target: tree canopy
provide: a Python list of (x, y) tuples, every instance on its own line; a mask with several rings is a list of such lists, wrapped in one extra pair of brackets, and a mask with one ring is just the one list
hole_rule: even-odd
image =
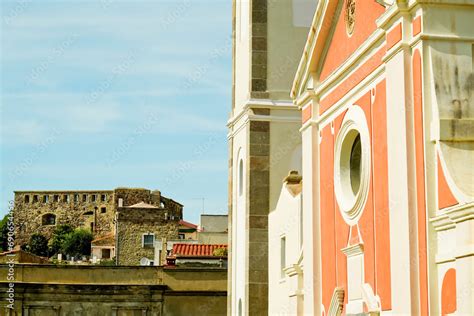
[(83, 229), (76, 229), (75, 231), (66, 235), (64, 240), (62, 244), (61, 251), (65, 254), (74, 257), (86, 256), (90, 256), (91, 252), (91, 243), (93, 239), (92, 233), (90, 231)]
[(50, 240), (49, 241), (50, 254), (53, 255), (60, 253), (62, 250), (62, 246), (67, 235), (73, 232), (74, 232), (74, 230), (72, 226), (65, 224), (67, 225), (59, 225), (55, 230)]
[(46, 257), (49, 255), (48, 242), (47, 238), (40, 234), (36, 233), (31, 236), (28, 244), (26, 248), (30, 253), (34, 254), (39, 256)]

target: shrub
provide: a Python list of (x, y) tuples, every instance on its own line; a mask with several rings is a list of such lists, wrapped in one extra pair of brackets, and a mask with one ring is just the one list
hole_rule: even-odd
[(226, 257), (227, 257), (228, 253), (227, 248), (216, 248), (218, 249), (214, 249), (213, 254), (213, 256)]
[(63, 254), (78, 258), (82, 256), (90, 256), (91, 250), (91, 243), (93, 239), (92, 233), (90, 231), (82, 229), (78, 229), (66, 235), (63, 241), (62, 245), (61, 250)]
[(49, 242), (50, 252), (51, 256), (57, 254), (61, 251), (63, 243), (67, 235), (73, 232), (75, 230), (69, 225), (59, 225), (55, 230)]
[(9, 250), (8, 247), (8, 231), (9, 233), (8, 227), (9, 215), (7, 214), (0, 222), (0, 246), (2, 251), (6, 251)]
[(48, 255), (48, 241), (46, 237), (40, 234), (36, 233), (31, 236), (28, 244), (26, 248), (26, 250), (33, 254), (40, 256), (47, 257)]
[(104, 266), (115, 266), (116, 264), (115, 259), (108, 259), (104, 260), (101, 260), (99, 264), (99, 265)]

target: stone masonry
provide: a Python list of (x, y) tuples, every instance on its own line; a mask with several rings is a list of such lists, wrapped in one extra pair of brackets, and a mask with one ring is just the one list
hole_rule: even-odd
[(170, 210), (165, 207), (161, 208), (153, 208), (148, 205), (141, 207), (126, 207), (118, 208), (117, 219), (117, 243), (116, 250), (117, 261), (119, 265), (139, 265), (142, 258), (146, 258), (150, 260), (154, 259), (155, 247), (145, 247), (143, 243), (143, 236), (146, 234), (153, 234), (155, 241), (159, 241), (163, 238), (174, 240), (178, 239), (179, 227), (179, 221), (182, 217), (182, 209), (178, 208), (174, 210)]
[(162, 196), (160, 192), (146, 189), (126, 188), (118, 188), (114, 190), (78, 191), (16, 191), (14, 213), (16, 241), (17, 245), (26, 244), (33, 233), (40, 233), (49, 238), (57, 225), (68, 224), (76, 228), (82, 228), (91, 230), (96, 238), (115, 232), (115, 219), (119, 206), (126, 207), (142, 202), (155, 206), (160, 213), (172, 213), (177, 217), (182, 218), (182, 205), (168, 198)]
[[(270, 178), (270, 122), (266, 121), (251, 121), (249, 127), (250, 131), (249, 150), (249, 171), (248, 192), (253, 192), (248, 197), (249, 202), (247, 220), (249, 248), (248, 264), (249, 270), (248, 285), (248, 302), (249, 310), (256, 314), (266, 314), (268, 303), (268, 267), (268, 225)], [(259, 114), (264, 115), (268, 115), (270, 111), (261, 109)]]

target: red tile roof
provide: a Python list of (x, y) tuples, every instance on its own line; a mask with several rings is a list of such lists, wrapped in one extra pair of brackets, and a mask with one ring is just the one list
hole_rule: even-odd
[(110, 233), (102, 237), (94, 239), (91, 243), (92, 246), (115, 246), (115, 237), (114, 233)]
[(213, 254), (214, 250), (221, 248), (227, 249), (227, 244), (191, 244), (179, 243), (173, 245), (172, 256), (179, 257), (215, 257)]
[(179, 225), (185, 226), (191, 228), (197, 229), (198, 227), (198, 226), (189, 222), (182, 220), (180, 220), (179, 223)]

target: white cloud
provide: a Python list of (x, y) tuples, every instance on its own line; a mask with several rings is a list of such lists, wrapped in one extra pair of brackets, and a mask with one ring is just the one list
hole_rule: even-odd
[(34, 119), (23, 120), (19, 119), (11, 119), (9, 120), (3, 120), (2, 124), (1, 135), (1, 143), (17, 143), (35, 144), (40, 142), (46, 136), (48, 132), (48, 128), (44, 125)]
[(2, 138), (2, 143), (29, 144), (36, 143), (53, 131), (58, 131), (60, 137), (64, 137), (71, 133), (95, 133), (103, 131), (111, 124), (122, 118), (122, 114), (117, 103), (109, 102), (101, 102), (100, 105), (94, 104), (84, 104), (80, 99), (80, 94), (53, 95), (44, 93), (46, 94), (38, 94), (20, 95), (16, 97), (9, 95), (4, 96), (2, 101), (4, 105), (4, 115), (1, 128)]

